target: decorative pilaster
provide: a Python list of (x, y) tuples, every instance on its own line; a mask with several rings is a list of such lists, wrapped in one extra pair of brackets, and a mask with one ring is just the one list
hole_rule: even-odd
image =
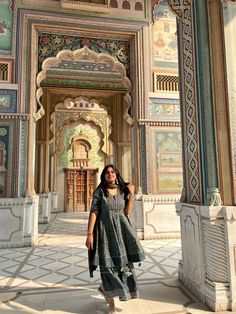
[(147, 162), (146, 151), (147, 147), (146, 140), (146, 129), (145, 125), (141, 125), (143, 126), (140, 126), (140, 145), (141, 153), (140, 151), (141, 173), (142, 191), (142, 193), (147, 194)]
[(202, 0), (198, 1), (194, 1), (193, 3), (195, 22), (194, 24), (195, 28), (195, 49), (198, 62), (197, 67), (197, 77), (199, 110), (201, 118), (200, 121), (201, 126), (200, 131), (200, 136), (202, 144), (200, 148), (201, 149), (202, 169), (203, 176), (202, 176), (204, 191), (204, 196), (203, 203), (212, 206), (217, 206), (221, 205), (221, 198), (219, 193), (218, 184), (217, 162), (216, 157), (216, 148), (214, 122), (213, 97), (211, 72), (210, 51), (209, 32), (208, 27), (207, 6), (205, 1)]
[(190, 203), (201, 203), (202, 199), (201, 190), (202, 190), (201, 181), (200, 158), (200, 146), (199, 142), (200, 138), (199, 125), (199, 119), (197, 95), (196, 70), (194, 52), (193, 23), (192, 1), (182, 0), (178, 1), (172, 0), (167, 0), (168, 4), (176, 15), (178, 20), (179, 41), (180, 51), (182, 54), (182, 60), (180, 63), (180, 72), (182, 77), (181, 86), (181, 97), (183, 109), (182, 110), (182, 118), (183, 122), (182, 126), (183, 134), (183, 141), (185, 148), (183, 153), (184, 157), (186, 201)]

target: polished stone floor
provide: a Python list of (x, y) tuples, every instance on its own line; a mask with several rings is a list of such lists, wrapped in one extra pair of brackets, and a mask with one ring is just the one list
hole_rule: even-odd
[[(89, 314), (103, 314), (108, 313), (107, 305), (102, 297), (97, 291), (100, 282), (99, 271), (95, 272), (94, 278), (89, 277), (87, 262), (87, 250), (84, 244), (88, 217), (87, 213), (62, 213), (53, 215), (49, 225), (40, 225), (40, 235), (34, 247), (0, 249), (0, 314), (36, 313), (53, 314), (59, 313), (64, 314), (68, 313)], [(116, 299), (116, 313), (129, 314), (206, 314), (212, 312), (187, 293), (177, 280), (177, 273), (178, 261), (181, 257), (181, 247), (179, 239), (170, 239), (166, 240), (155, 240), (141, 241), (146, 253), (146, 259), (140, 266), (136, 265), (136, 273), (138, 280), (140, 295), (139, 299), (122, 302)]]

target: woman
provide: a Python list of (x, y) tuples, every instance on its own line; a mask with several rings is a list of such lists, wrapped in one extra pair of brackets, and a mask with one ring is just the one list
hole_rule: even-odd
[(144, 258), (144, 253), (140, 243), (130, 224), (128, 217), (132, 210), (134, 199), (134, 186), (131, 184), (126, 184), (120, 175), (118, 170), (112, 165), (106, 165), (101, 174), (101, 182), (93, 194), (93, 198), (88, 225), (88, 229), (86, 245), (89, 251), (94, 250), (93, 254), (92, 263), (96, 268), (99, 264), (102, 283), (98, 290), (105, 298), (109, 306), (109, 311), (115, 314), (115, 308), (114, 297), (118, 296), (121, 301), (126, 301), (130, 299), (138, 297), (136, 279), (133, 268), (133, 262), (141, 262)]

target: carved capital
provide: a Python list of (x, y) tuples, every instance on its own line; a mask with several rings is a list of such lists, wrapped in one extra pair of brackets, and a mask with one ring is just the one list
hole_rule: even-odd
[(221, 197), (219, 191), (219, 189), (217, 188), (208, 188), (207, 191), (207, 205), (210, 206), (220, 206), (222, 203)]

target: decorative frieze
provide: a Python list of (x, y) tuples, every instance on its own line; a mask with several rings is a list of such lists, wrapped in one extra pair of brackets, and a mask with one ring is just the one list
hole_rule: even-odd
[(141, 126), (143, 125), (156, 126), (169, 127), (173, 126), (174, 127), (180, 127), (181, 125), (181, 123), (180, 122), (172, 121), (156, 121), (145, 119), (139, 119), (137, 123), (139, 123), (137, 124)]
[(29, 114), (25, 114), (17, 113), (6, 114), (0, 113), (0, 119), (5, 119), (20, 120), (29, 120), (30, 116)]
[(98, 1), (83, 1), (65, 0), (60, 0), (61, 2), (61, 7), (66, 9), (77, 10), (82, 10), (94, 12), (98, 12), (107, 13), (109, 12), (110, 4), (110, 0)]
[(172, 195), (156, 195), (150, 194), (152, 195), (142, 195), (142, 201), (145, 203), (149, 203), (164, 204), (173, 204), (179, 201), (179, 197), (175, 195), (171, 196)]

